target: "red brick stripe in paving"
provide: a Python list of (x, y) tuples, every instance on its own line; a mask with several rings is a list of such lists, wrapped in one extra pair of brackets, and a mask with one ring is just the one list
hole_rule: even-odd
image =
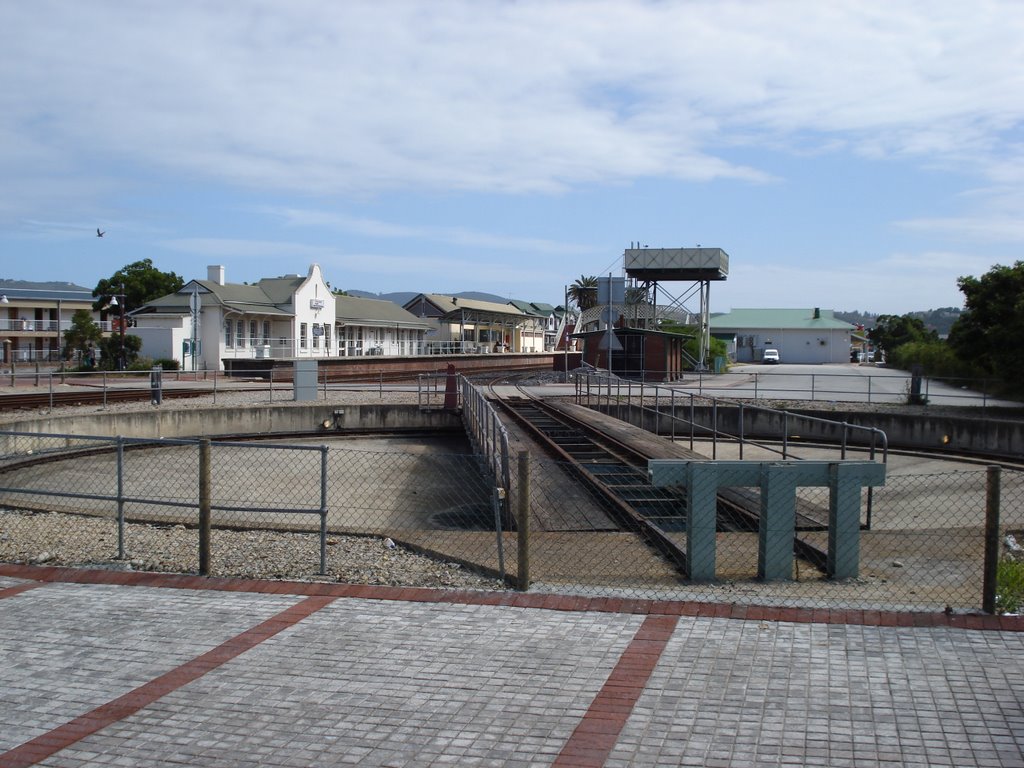
[(0, 589), (0, 599), (8, 598), (39, 587), (43, 586), (44, 582), (27, 582), (22, 584), (6, 588)]
[(79, 740), (135, 713), (164, 696), (195, 680), (302, 620), (334, 601), (333, 597), (314, 596), (305, 599), (264, 622), (241, 633), (217, 647), (133, 690), (73, 720), (0, 755), (0, 768), (26, 768), (42, 761)]
[(48, 582), (214, 590), (343, 598), (360, 598), (390, 601), (447, 603), (465, 605), (495, 605), (552, 610), (711, 617), (753, 621), (770, 621), (900, 627), (951, 627), (974, 630), (1024, 631), (1024, 616), (998, 616), (979, 613), (907, 612), (854, 609), (802, 608), (688, 601), (652, 600), (507, 592), (487, 592), (310, 582), (266, 581), (144, 572), (118, 572), (50, 566), (38, 566), (0, 563), (0, 576)]
[(677, 616), (652, 616), (647, 617), (572, 735), (553, 764), (553, 768), (598, 768), (604, 764), (657, 664), (679, 620)]

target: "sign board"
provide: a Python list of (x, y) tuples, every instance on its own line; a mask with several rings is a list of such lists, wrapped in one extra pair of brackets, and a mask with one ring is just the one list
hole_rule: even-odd
[(613, 330), (608, 329), (602, 337), (599, 343), (599, 349), (615, 351), (621, 351), (623, 348)]
[(314, 310), (322, 310), (325, 305), (324, 299), (314, 298), (310, 300), (310, 308)]
[(608, 277), (597, 277), (597, 305), (621, 304), (625, 304), (625, 278)]

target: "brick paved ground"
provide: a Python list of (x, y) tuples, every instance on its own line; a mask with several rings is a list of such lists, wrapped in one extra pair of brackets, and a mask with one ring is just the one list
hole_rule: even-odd
[(0, 766), (418, 766), (465, 765), (510, 766), (815, 765), (828, 766), (1024, 766), (1024, 621), (924, 614), (775, 610), (736, 606), (202, 579), (189, 577), (0, 566)]

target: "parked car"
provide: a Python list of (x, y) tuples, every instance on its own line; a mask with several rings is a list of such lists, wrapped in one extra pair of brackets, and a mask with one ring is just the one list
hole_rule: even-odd
[(762, 362), (765, 364), (778, 364), (780, 361), (779, 353), (777, 349), (765, 349), (762, 358)]

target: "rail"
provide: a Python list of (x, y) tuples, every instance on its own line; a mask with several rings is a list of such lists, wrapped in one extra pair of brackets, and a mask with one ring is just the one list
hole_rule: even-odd
[(981, 406), (983, 414), (986, 408), (1008, 405), (995, 394), (998, 381), (992, 379), (916, 376), (907, 372), (885, 368), (870, 368), (874, 373), (866, 373), (863, 368), (846, 372), (816, 372), (813, 366), (799, 366), (810, 370), (780, 370), (775, 365), (769, 370), (756, 366), (747, 366), (742, 369), (715, 373), (707, 371), (689, 371), (671, 374), (661, 371), (619, 371), (615, 374), (626, 380), (649, 385), (670, 382), (673, 387), (701, 394), (750, 399), (798, 400), (879, 404), (886, 403)]
[[(690, 449), (694, 450), (697, 442), (710, 443), (712, 460), (717, 459), (722, 442), (735, 446), (739, 459), (744, 460), (745, 448), (751, 447), (780, 456), (782, 460), (801, 459), (793, 451), (793, 444), (805, 444), (815, 435), (822, 441), (838, 445), (841, 459), (846, 461), (851, 445), (867, 450), (869, 460), (888, 463), (888, 440), (884, 430), (739, 401), (677, 390), (676, 388), (618, 378), (603, 372), (588, 371), (576, 373), (575, 402), (609, 413), (652, 432), (666, 435), (673, 441), (688, 439)], [(872, 489), (868, 488), (866, 528), (870, 530), (872, 522)], [(756, 420), (758, 427), (756, 432), (751, 429), (755, 413), (765, 417)]]
[[(766, 406), (748, 404), (741, 401), (679, 390), (675, 388), (623, 379), (600, 372), (583, 372), (576, 375), (575, 396), (577, 403), (590, 406), (604, 404), (607, 410), (624, 405), (635, 406), (640, 414), (653, 414), (656, 433), (667, 432), (673, 441), (688, 437), (692, 450), (697, 440), (711, 440), (712, 458), (717, 458), (718, 444), (723, 440), (736, 444), (740, 459), (744, 458), (744, 447), (750, 445), (778, 454), (784, 459), (792, 458), (792, 443), (805, 441), (808, 434), (807, 425), (814, 424), (827, 428), (818, 433), (839, 431), (839, 439), (835, 441), (840, 447), (842, 459), (847, 458), (847, 450), (852, 445), (866, 447), (873, 461), (881, 451), (882, 462), (886, 462), (888, 450), (886, 434), (883, 430)], [(757, 439), (751, 436), (747, 414), (766, 414), (772, 417), (760, 421), (770, 426), (777, 424), (781, 427), (772, 434), (759, 430)], [(722, 425), (722, 414), (736, 414), (732, 432)], [(679, 432), (677, 425), (682, 425), (686, 428)], [(708, 416), (701, 420), (698, 415)]]

